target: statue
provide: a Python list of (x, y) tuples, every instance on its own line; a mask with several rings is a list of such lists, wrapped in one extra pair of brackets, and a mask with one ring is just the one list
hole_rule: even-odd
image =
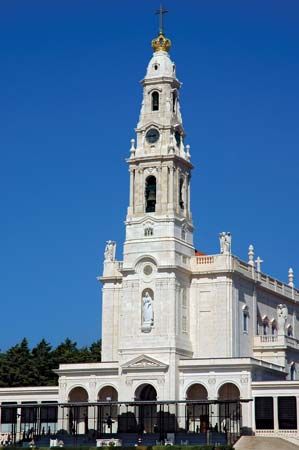
[(277, 306), (277, 310), (278, 328), (278, 334), (281, 335), (285, 335), (285, 326), (288, 316), (288, 310), (286, 305), (284, 304), (280, 304)]
[(231, 233), (229, 232), (222, 232), (219, 234), (220, 244), (220, 253), (223, 254), (230, 254), (231, 252)]
[(143, 296), (143, 326), (152, 326), (154, 321), (153, 316), (153, 300), (148, 291), (146, 291)]
[(115, 261), (116, 245), (117, 244), (113, 241), (110, 240), (106, 242), (106, 245), (104, 253), (104, 258), (105, 262), (110, 261), (108, 262)]

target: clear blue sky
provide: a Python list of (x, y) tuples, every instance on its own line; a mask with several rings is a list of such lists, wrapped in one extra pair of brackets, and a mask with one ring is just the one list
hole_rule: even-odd
[[(0, 176), (1, 215), (0, 228), (0, 289), (1, 315), (0, 348), (5, 349), (26, 336), (32, 345), (44, 337), (55, 345), (68, 336), (83, 346), (100, 337), (100, 287), (95, 278), (102, 270), (102, 256), (106, 239), (118, 241), (118, 256), (121, 257), (129, 182), (125, 162), (138, 118), (141, 99), (141, 81), (151, 54), (150, 42), (156, 33), (157, 23), (153, 12), (159, 5), (157, 0), (116, 0), (112, 2), (97, 0), (8, 0), (0, 4), (0, 146), (1, 153)], [(227, 230), (233, 233), (233, 252), (246, 260), (248, 245), (253, 242), (257, 253), (264, 259), (263, 270), (286, 281), (288, 267), (293, 266), (299, 285), (299, 269), (298, 152), (299, 1), (251, 0), (168, 0), (164, 5), (170, 10), (166, 20), (166, 32), (173, 42), (171, 55), (177, 65), (177, 73), (183, 84), (181, 98), (184, 123), (195, 169), (192, 180), (192, 206), (196, 232), (195, 247), (210, 253), (218, 252), (218, 232)]]

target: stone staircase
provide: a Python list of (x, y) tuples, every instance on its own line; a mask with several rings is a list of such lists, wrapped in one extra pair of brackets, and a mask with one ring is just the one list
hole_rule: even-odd
[(235, 445), (234, 448), (237, 450), (299, 450), (299, 446), (281, 438), (271, 437), (242, 436)]

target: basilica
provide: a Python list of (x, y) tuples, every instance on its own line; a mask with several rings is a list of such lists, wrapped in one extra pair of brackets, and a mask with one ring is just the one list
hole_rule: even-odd
[(299, 292), (294, 285), (293, 270), (289, 270), (287, 284), (262, 272), (260, 259), (255, 257), (253, 245), (248, 248), (248, 261), (243, 261), (233, 254), (231, 233), (224, 231), (215, 236), (219, 250), (214, 254), (204, 254), (194, 248), (190, 181), (193, 168), (190, 147), (186, 142), (180, 106), (180, 84), (175, 64), (169, 56), (171, 43), (162, 30), (152, 42), (153, 52), (142, 83), (143, 97), (136, 129), (136, 139), (132, 139), (127, 161), (129, 169), (129, 203), (125, 222), (126, 234), (121, 261), (116, 260), (116, 242), (108, 240), (105, 247), (103, 273), (98, 279), (102, 286), (102, 363), (63, 364), (58, 368), (59, 385), (50, 387), (0, 388), (0, 436), (16, 441), (33, 436), (47, 446), (56, 435), (66, 444), (74, 439), (80, 443), (112, 440), (133, 446), (138, 438), (146, 445), (164, 441), (180, 443), (235, 442), (240, 435), (277, 436), (299, 442), (297, 423), (299, 411)]

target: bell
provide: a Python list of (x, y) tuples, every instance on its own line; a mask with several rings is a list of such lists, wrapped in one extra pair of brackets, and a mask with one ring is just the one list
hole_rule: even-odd
[(149, 191), (147, 200), (150, 201), (155, 201), (156, 199), (156, 194), (154, 190), (150, 190), (152, 191)]

